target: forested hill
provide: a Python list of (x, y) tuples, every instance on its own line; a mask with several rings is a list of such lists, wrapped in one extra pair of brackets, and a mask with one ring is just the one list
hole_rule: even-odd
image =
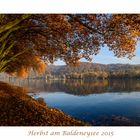
[(101, 64), (95, 63), (81, 62), (79, 66), (73, 67), (66, 65), (59, 65), (61, 66), (57, 65), (49, 65), (47, 71), (51, 73), (51, 74), (58, 75), (75, 72), (79, 72), (77, 73), (83, 72), (94, 71), (92, 70), (96, 71), (94, 70), (99, 71), (107, 71), (108, 69), (108, 65)]
[(140, 76), (140, 63), (139, 65), (121, 64), (110, 64), (104, 65), (106, 64), (93, 63), (81, 62), (79, 66), (75, 67), (71, 67), (66, 65), (59, 66), (53, 65), (49, 65), (46, 71), (46, 73), (47, 75), (58, 76), (62, 78), (66, 76), (68, 78), (75, 78), (73, 79), (82, 78), (88, 79), (99, 78), (117, 78), (132, 77), (139, 78)]

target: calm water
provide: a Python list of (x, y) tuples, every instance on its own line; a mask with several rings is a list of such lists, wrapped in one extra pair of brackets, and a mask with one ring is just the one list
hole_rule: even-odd
[(43, 98), (49, 107), (53, 107), (57, 108), (70, 115), (74, 117), (90, 123), (94, 125), (103, 125), (101, 126), (107, 125), (111, 126), (112, 125), (119, 125), (123, 126), (128, 125), (140, 125), (140, 80), (115, 80), (107, 81), (109, 80), (87, 81), (55, 81), (35, 80), (25, 80), (19, 81), (11, 80), (14, 84), (22, 86), (29, 88), (30, 92), (36, 92), (29, 94), (35, 98)]

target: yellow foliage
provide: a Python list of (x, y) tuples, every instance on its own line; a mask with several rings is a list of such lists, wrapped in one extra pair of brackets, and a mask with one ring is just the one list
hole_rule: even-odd
[(36, 56), (35, 57), (34, 56), (32, 61), (33, 63), (32, 64), (33, 70), (39, 74), (40, 74), (44, 73), (46, 69), (46, 65), (44, 61), (42, 60), (40, 59), (42, 58), (40, 58)]
[(45, 72), (46, 66), (46, 65), (41, 59), (40, 62), (38, 62), (36, 69), (36, 70), (38, 73), (39, 74), (40, 74), (44, 72)]
[(24, 78), (28, 76), (28, 69), (24, 67), (23, 67), (20, 69), (19, 70), (17, 73), (18, 78), (19, 77), (23, 77)]

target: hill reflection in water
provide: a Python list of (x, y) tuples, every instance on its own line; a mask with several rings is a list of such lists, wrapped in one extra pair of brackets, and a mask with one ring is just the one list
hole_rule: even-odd
[(74, 80), (67, 80), (63, 81), (59, 80), (55, 80), (47, 81), (43, 79), (27, 79), (21, 80), (15, 79), (11, 79), (9, 82), (15, 85), (21, 86), (27, 88), (29, 88), (29, 92), (40, 92), (44, 91), (53, 93), (54, 92), (63, 92), (79, 96), (85, 96), (90, 94), (105, 93), (107, 92), (111, 93), (118, 92), (125, 92), (140, 91), (140, 80), (129, 79), (127, 80), (98, 80), (92, 81)]
[(43, 79), (23, 79), (25, 80), (9, 79), (11, 81), (6, 81), (29, 89), (29, 94), (35, 98), (43, 99), (47, 106), (57, 108), (70, 115), (74, 117), (90, 123), (93, 125), (102, 126), (136, 126), (140, 126), (140, 80), (129, 79), (125, 80), (107, 80), (85, 81), (77, 80), (55, 81), (47, 81)]

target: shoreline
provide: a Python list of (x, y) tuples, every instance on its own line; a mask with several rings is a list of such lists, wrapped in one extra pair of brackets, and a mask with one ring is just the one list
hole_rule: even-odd
[(36, 100), (27, 94), (27, 90), (23, 88), (16, 86), (11, 85), (0, 81), (0, 111), (1, 109), (0, 118), (0, 126), (88, 126), (90, 125), (86, 123), (74, 118), (69, 115), (67, 115), (61, 111), (57, 109), (48, 107), (43, 102), (42, 100)]

